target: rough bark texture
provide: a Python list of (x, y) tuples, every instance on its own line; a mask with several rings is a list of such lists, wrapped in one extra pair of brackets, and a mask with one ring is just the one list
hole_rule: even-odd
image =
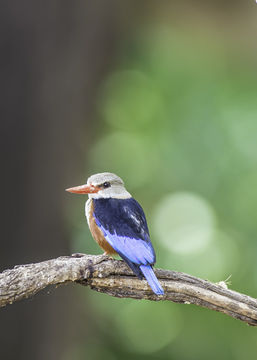
[(16, 266), (14, 269), (6, 270), (0, 274), (0, 305), (1, 307), (19, 300), (32, 296), (49, 285), (53, 285), (62, 284), (68, 282), (75, 282), (80, 284), (89, 286), (94, 290), (106, 293), (112, 296), (124, 298), (126, 297), (138, 299), (144, 299), (156, 301), (167, 300), (181, 303), (198, 305), (221, 312), (254, 326), (257, 326), (257, 300), (246, 295), (230, 290), (228, 290), (225, 283), (220, 283), (216, 284), (179, 272), (157, 269), (156, 273), (161, 282), (165, 292), (165, 296), (156, 296), (151, 290), (146, 282), (136, 278), (131, 271), (123, 261), (115, 260), (103, 255), (93, 255), (75, 254), (72, 256), (61, 257), (39, 263)]

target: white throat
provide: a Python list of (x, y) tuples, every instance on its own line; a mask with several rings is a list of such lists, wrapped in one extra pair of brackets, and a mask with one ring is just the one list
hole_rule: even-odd
[(121, 186), (113, 186), (107, 189), (100, 190), (96, 193), (88, 194), (89, 199), (111, 198), (122, 199), (124, 199), (131, 198), (131, 194), (123, 187)]

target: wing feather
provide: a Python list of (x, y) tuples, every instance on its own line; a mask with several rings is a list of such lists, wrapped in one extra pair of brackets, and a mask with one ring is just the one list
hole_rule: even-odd
[(106, 239), (109, 243), (121, 257), (125, 257), (130, 261), (138, 265), (154, 264), (155, 260), (155, 253), (151, 243), (147, 224), (144, 213), (140, 205), (132, 198), (128, 199), (102, 199), (106, 201), (99, 202), (100, 199), (96, 200), (94, 204), (94, 217), (97, 224), (102, 231)]

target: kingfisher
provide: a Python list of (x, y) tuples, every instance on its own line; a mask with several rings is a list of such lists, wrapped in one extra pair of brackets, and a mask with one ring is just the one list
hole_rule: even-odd
[(156, 260), (155, 252), (151, 242), (146, 218), (142, 208), (126, 189), (123, 180), (118, 176), (112, 173), (105, 172), (93, 175), (89, 177), (86, 184), (66, 189), (69, 193), (84, 194), (88, 194), (88, 199), (85, 205), (85, 213), (90, 231), (93, 237), (99, 245), (105, 252), (106, 255), (118, 254), (128, 265), (139, 279), (145, 277), (153, 292), (157, 295), (164, 295), (164, 291), (157, 278), (153, 270), (153, 266)]

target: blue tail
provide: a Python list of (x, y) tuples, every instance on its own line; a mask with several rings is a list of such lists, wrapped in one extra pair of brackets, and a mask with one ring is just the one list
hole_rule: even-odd
[(155, 294), (160, 295), (164, 295), (164, 291), (159, 282), (151, 266), (149, 265), (140, 265), (140, 269), (145, 277), (150, 286)]

